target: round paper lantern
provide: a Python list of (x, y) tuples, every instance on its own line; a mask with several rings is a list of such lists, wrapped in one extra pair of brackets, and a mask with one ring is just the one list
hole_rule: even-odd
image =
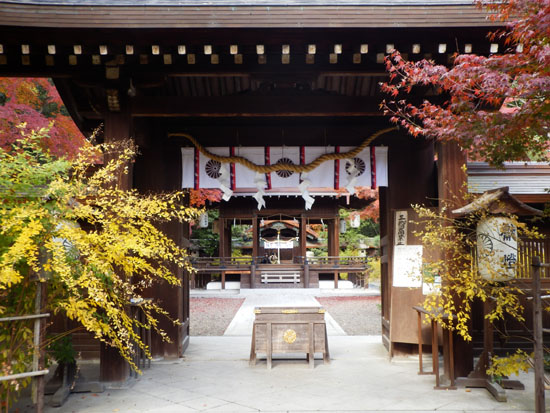
[(477, 226), (477, 246), (478, 270), (481, 277), (490, 281), (507, 281), (515, 278), (517, 268), (517, 230), (515, 224), (511, 219), (504, 217), (488, 217), (480, 221)]
[(345, 219), (340, 219), (339, 225), (339, 229), (340, 233), (345, 233), (347, 229), (346, 223)]
[(202, 228), (207, 228), (209, 223), (208, 214), (205, 212), (206, 213), (202, 213), (199, 218), (199, 227)]

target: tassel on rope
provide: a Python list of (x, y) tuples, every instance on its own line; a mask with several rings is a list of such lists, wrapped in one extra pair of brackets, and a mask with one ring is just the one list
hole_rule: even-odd
[(233, 192), (230, 187), (231, 176), (230, 175), (230, 171), (226, 163), (221, 163), (219, 171), (220, 175), (218, 178), (220, 185), (220, 189), (222, 190), (223, 194), (222, 198), (226, 201), (230, 199), (233, 194)]
[(305, 209), (307, 210), (311, 209), (312, 206), (315, 200), (309, 193), (308, 189), (311, 184), (311, 182), (308, 178), (308, 173), (304, 171), (301, 175), (302, 182), (300, 183), (298, 187), (301, 193), (301, 195), (305, 202)]
[(266, 194), (265, 193), (264, 189), (266, 185), (266, 181), (265, 174), (258, 172), (257, 172), (254, 180), (257, 190), (253, 197), (257, 202), (258, 204), (258, 210), (261, 210), (262, 206), (264, 209), (266, 205), (264, 198), (262, 197)]

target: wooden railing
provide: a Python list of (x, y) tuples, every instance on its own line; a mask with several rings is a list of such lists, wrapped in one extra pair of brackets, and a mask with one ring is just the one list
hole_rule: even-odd
[(228, 267), (235, 268), (249, 267), (253, 262), (252, 257), (194, 257), (190, 259), (190, 261), (192, 266), (198, 270), (204, 270), (208, 268), (221, 270)]
[(295, 257), (295, 262), (301, 264), (308, 264), (312, 266), (327, 267), (352, 266), (354, 267), (359, 266), (365, 266), (368, 262), (368, 257), (348, 256), (325, 256), (305, 257), (301, 256), (299, 257)]
[[(199, 271), (218, 271), (242, 269), (246, 269), (253, 265), (286, 265), (284, 264), (270, 264), (263, 255), (258, 257), (195, 257), (190, 259), (191, 264)], [(334, 269), (342, 267), (353, 269), (364, 269), (367, 265), (368, 261), (368, 257), (346, 256), (307, 257), (299, 256), (293, 258), (293, 264), (302, 266), (306, 264), (313, 268)]]

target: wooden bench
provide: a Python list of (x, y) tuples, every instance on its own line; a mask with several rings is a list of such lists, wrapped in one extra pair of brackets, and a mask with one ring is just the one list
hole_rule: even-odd
[(300, 282), (300, 273), (293, 270), (287, 270), (289, 271), (281, 270), (274, 271), (261, 271), (261, 283), (292, 283), (296, 284)]
[(272, 355), (276, 353), (305, 353), (310, 367), (314, 368), (314, 353), (323, 353), (324, 364), (330, 361), (325, 320), (325, 310), (321, 307), (255, 307), (255, 320), (253, 326), (250, 359), (250, 366), (256, 365), (257, 353), (262, 353), (266, 354), (267, 369), (272, 369)]

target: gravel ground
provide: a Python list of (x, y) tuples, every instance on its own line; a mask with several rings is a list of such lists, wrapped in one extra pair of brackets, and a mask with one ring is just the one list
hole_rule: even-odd
[(243, 298), (203, 298), (191, 297), (190, 302), (190, 336), (222, 336), (233, 318), (245, 299)]
[(349, 335), (381, 335), (381, 313), (380, 306), (381, 300), (379, 296), (341, 296), (339, 297), (315, 297), (319, 302), (343, 329)]
[[(380, 308), (380, 296), (339, 296), (337, 297), (316, 297), (320, 304), (325, 308), (348, 335), (381, 335)], [(241, 298), (206, 298), (192, 297), (190, 301), (191, 319), (190, 332), (191, 336), (222, 336), (228, 326), (245, 299)]]

